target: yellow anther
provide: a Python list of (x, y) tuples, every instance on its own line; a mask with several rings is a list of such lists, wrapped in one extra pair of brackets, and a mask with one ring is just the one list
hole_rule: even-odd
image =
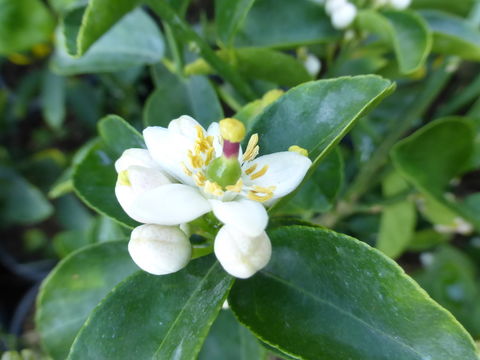
[(208, 136), (206, 139), (206, 140), (210, 146), (213, 146), (213, 142), (214, 138), (213, 136)]
[(212, 147), (208, 149), (206, 153), (205, 164), (206, 165), (207, 165), (213, 160), (214, 154), (214, 148)]
[(201, 168), (204, 164), (204, 162), (202, 158), (198, 153), (195, 154), (194, 155), (190, 149), (187, 154), (190, 164), (193, 168)]
[(274, 186), (267, 187), (253, 186), (251, 190), (247, 193), (247, 197), (252, 200), (260, 202), (264, 202), (271, 199), (274, 195), (274, 191), (276, 187)]
[(237, 143), (241, 142), (244, 139), (246, 131), (243, 123), (236, 119), (232, 118), (225, 118), (219, 122), (220, 127), (220, 131), (222, 138), (230, 142)]
[(119, 185), (126, 186), (131, 186), (131, 183), (128, 176), (128, 172), (129, 171), (125, 170), (118, 173), (118, 180), (117, 180)]
[(273, 193), (273, 192), (276, 188), (276, 186), (263, 187), (254, 185), (253, 187), (252, 185), (252, 191), (256, 192), (257, 193), (267, 193), (265, 194)]
[(268, 165), (264, 165), (262, 168), (262, 169), (255, 173), (250, 176), (251, 179), (254, 180), (264, 175), (267, 171), (269, 167)]
[(264, 202), (269, 200), (273, 197), (273, 193), (271, 193), (263, 195), (257, 195), (259, 194), (252, 191), (250, 191), (247, 193), (247, 197), (251, 200), (252, 200), (260, 202)]
[(243, 161), (248, 161), (252, 160), (257, 156), (259, 152), (258, 139), (259, 139), (258, 134), (253, 134), (250, 138), (246, 149), (244, 154), (243, 155)]
[(205, 181), (204, 190), (205, 192), (216, 196), (222, 196), (224, 193), (220, 185), (215, 182), (212, 182), (208, 180)]
[(205, 135), (204, 137), (204, 131), (200, 125), (196, 125), (195, 129), (196, 129), (197, 134), (197, 138), (202, 139), (204, 139)]
[(183, 161), (181, 164), (183, 170), (186, 175), (191, 176), (192, 176), (192, 171), (188, 169), (188, 168)]
[(242, 179), (239, 179), (235, 185), (230, 185), (226, 187), (226, 190), (233, 192), (239, 193), (242, 189), (243, 185), (243, 183)]
[(197, 172), (193, 177), (195, 182), (197, 186), (202, 187), (204, 186), (207, 179), (206, 179), (205, 175), (201, 172)]
[(293, 152), (295, 152), (301, 155), (308, 157), (308, 152), (307, 150), (296, 145), (293, 145), (289, 147), (288, 151)]
[(255, 171), (257, 167), (257, 164), (253, 164), (252, 166), (248, 168), (245, 172), (248, 176), (249, 175)]

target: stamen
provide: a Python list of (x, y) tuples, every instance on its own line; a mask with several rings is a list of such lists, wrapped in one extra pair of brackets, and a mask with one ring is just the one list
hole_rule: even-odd
[(205, 181), (204, 190), (205, 192), (216, 196), (222, 196), (224, 193), (220, 185), (215, 182), (212, 182), (208, 180)]
[(243, 182), (240, 178), (235, 185), (230, 185), (226, 187), (226, 190), (233, 192), (239, 193), (242, 189), (243, 185)]
[(248, 168), (245, 172), (248, 176), (249, 175), (255, 171), (257, 167), (257, 164), (253, 164), (252, 166)]
[(257, 201), (260, 202), (264, 202), (269, 200), (273, 197), (273, 193), (271, 193), (263, 195), (259, 195), (256, 193), (252, 191), (250, 191), (247, 193), (247, 197), (251, 200)]
[(255, 173), (250, 176), (251, 179), (254, 180), (264, 175), (267, 171), (269, 167), (268, 165), (264, 165), (262, 169)]
[(202, 187), (204, 186), (207, 179), (206, 178), (202, 171), (198, 171), (193, 177), (195, 182), (197, 186)]
[(215, 148), (211, 147), (207, 150), (206, 154), (207, 152), (205, 160), (205, 165), (208, 165), (213, 159), (214, 153), (214, 149)]
[(192, 171), (188, 169), (188, 168), (183, 161), (182, 163), (181, 161), (181, 165), (184, 172), (187, 176), (192, 176)]
[(193, 154), (191, 150), (188, 150), (187, 156), (189, 160), (192, 167), (195, 168), (201, 168), (204, 164), (204, 162), (201, 156), (197, 153)]
[(254, 192), (266, 193), (270, 193), (275, 191), (276, 187), (276, 186), (263, 187), (255, 185), (251, 187)]
[(131, 183), (128, 176), (128, 172), (129, 171), (125, 170), (118, 173), (118, 181), (119, 185), (126, 186), (131, 186)]
[(247, 161), (252, 160), (258, 155), (259, 150), (258, 143), (258, 138), (259, 140), (258, 134), (253, 134), (250, 138), (247, 147), (243, 156), (243, 161)]

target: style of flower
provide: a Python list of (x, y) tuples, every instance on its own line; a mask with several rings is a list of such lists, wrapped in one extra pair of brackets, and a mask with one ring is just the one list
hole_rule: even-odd
[(115, 192), (120, 205), (130, 217), (144, 224), (133, 230), (129, 246), (130, 255), (140, 268), (154, 274), (164, 274), (178, 271), (189, 262), (191, 254), (191, 246), (188, 240), (188, 223), (211, 211), (223, 225), (215, 237), (214, 250), (219, 261), (226, 271), (239, 278), (248, 278), (266, 265), (271, 257), (271, 243), (265, 231), (269, 218), (265, 208), (292, 191), (300, 184), (311, 164), (305, 150), (294, 146), (288, 151), (259, 156), (258, 134), (251, 135), (244, 153), (239, 145), (245, 135), (245, 128), (240, 121), (229, 118), (210, 125), (207, 131), (195, 120), (187, 115), (169, 122), (168, 128), (158, 127), (147, 127), (143, 133), (147, 149), (127, 149), (115, 164), (118, 176)]

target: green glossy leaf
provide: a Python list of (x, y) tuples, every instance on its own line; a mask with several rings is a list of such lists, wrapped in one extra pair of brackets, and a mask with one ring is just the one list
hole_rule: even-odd
[(215, 0), (215, 22), (217, 33), (217, 35), (225, 44), (230, 45), (233, 41), (235, 35), (238, 30), (238, 28), (244, 20), (247, 14), (254, 2), (254, 0)]
[(401, 360), (420, 360), (424, 359), (447, 360), (457, 359), (468, 360), (478, 360), (474, 342), (453, 316), (429, 298), (421, 288), (394, 262), (369, 246), (345, 235), (318, 228), (294, 226), (276, 229), (269, 233), (274, 246), (271, 260), (268, 266), (250, 279), (237, 281), (231, 290), (229, 304), (239, 320), (264, 341), (285, 352), (304, 359), (367, 360), (378, 359)]
[[(242, 48), (244, 49), (226, 50), (221, 50), (216, 53), (223, 60), (230, 63), (234, 67), (243, 75), (252, 79), (268, 81), (279, 85), (291, 87), (313, 79), (306, 70), (305, 66), (293, 57), (278, 51), (264, 48)], [(214, 72), (204, 59), (199, 59), (188, 65), (185, 70), (187, 74), (210, 74)]]
[(116, 198), (114, 191), (117, 175), (114, 167), (114, 163), (118, 157), (109, 150), (104, 143), (100, 141), (90, 148), (81, 161), (73, 167), (73, 186), (78, 196), (89, 206), (98, 212), (111, 218), (123, 225), (132, 228), (138, 225), (135, 221), (128, 217), (119, 204)]
[(48, 3), (57, 13), (64, 14), (72, 10), (73, 9), (80, 7), (86, 7), (88, 3), (88, 0), (47, 0)]
[(64, 359), (67, 355), (70, 347), (77, 333), (87, 318), (89, 314), (100, 301), (115, 285), (138, 269), (130, 258), (127, 249), (127, 242), (123, 241), (93, 245), (82, 249), (72, 254), (60, 262), (57, 266), (43, 282), (37, 301), (36, 324), (45, 350), (55, 359)]
[(66, 115), (65, 102), (65, 78), (54, 74), (50, 72), (46, 72), (43, 79), (42, 96), (42, 111), (44, 119), (50, 127), (57, 130), (61, 128)]
[(212, 327), (206, 339), (198, 358), (200, 360), (261, 360), (266, 358), (267, 352), (261, 345), (259, 341), (255, 338), (250, 331), (238, 323), (230, 310), (222, 310), (219, 314)]
[(439, 11), (431, 10), (425, 10), (420, 13), (425, 19), (432, 30), (434, 38), (433, 47), (433, 51), (440, 54), (455, 55), (467, 60), (480, 61), (480, 31), (471, 24), (462, 18)]
[(154, 276), (143, 272), (139, 272), (128, 278), (113, 290), (93, 312), (77, 337), (69, 355), (68, 359), (146, 359), (194, 359), (198, 353), (207, 334), (224, 301), (233, 279), (227, 275), (213, 257), (209, 256), (193, 261), (183, 270), (174, 274), (162, 276)]
[[(412, 199), (407, 198), (386, 206), (382, 211), (379, 231), (377, 243), (377, 248), (391, 258), (395, 258), (402, 254), (409, 244), (412, 239), (416, 223), (416, 206)], [(383, 194), (386, 198), (397, 196), (410, 188), (408, 184), (397, 172), (391, 172), (384, 180), (382, 184), (383, 190)]]
[(311, 218), (314, 214), (328, 211), (333, 205), (343, 183), (344, 171), (343, 160), (339, 150), (330, 153), (320, 164), (312, 175), (292, 198), (288, 201), (284, 207), (278, 210), (279, 214), (302, 215), (306, 218)]
[(34, 45), (48, 41), (54, 29), (54, 19), (42, 1), (38, 0), (0, 0), (0, 55), (9, 54), (28, 50)]
[(113, 152), (119, 157), (123, 152), (125, 150), (131, 148), (146, 148), (142, 135), (139, 132), (119, 116), (113, 115), (109, 115), (100, 120), (98, 124), (98, 130), (100, 135), (105, 143), (109, 148)]
[(409, 244), (408, 249), (410, 251), (415, 251), (420, 252), (425, 251), (434, 247), (440, 244), (447, 242), (451, 237), (447, 234), (443, 234), (436, 231), (432, 229), (426, 229), (418, 231), (414, 234)]
[(401, 73), (407, 73), (407, 74), (415, 71), (423, 66), (430, 51), (432, 43), (432, 38), (426, 23), (420, 16), (413, 12), (401, 11), (388, 11), (381, 13), (372, 10), (360, 11), (356, 20), (358, 25), (362, 28), (373, 32), (384, 38), (389, 42), (394, 49)]
[(459, 0), (455, 1), (449, 0), (413, 0), (411, 6), (414, 9), (434, 9), (452, 13), (457, 14), (463, 16), (468, 15), (474, 4), (476, 0)]
[(480, 290), (475, 265), (469, 257), (452, 247), (447, 246), (443, 246), (432, 254), (424, 270), (415, 277), (422, 287), (437, 301), (443, 306), (453, 313), (456, 317), (476, 339), (480, 334)]
[(473, 128), (469, 123), (458, 118), (446, 118), (428, 124), (407, 138), (398, 143), (392, 151), (392, 158), (396, 167), (405, 177), (422, 191), (435, 196), (442, 195), (450, 180), (466, 170), (473, 150), (474, 136)]
[(265, 154), (286, 150), (292, 145), (297, 145), (308, 150), (310, 158), (314, 160), (322, 157), (337, 144), (353, 125), (356, 120), (374, 107), (394, 90), (394, 85), (389, 81), (373, 75), (366, 76), (347, 77), (335, 79), (309, 82), (298, 86), (290, 90), (269, 106), (257, 118), (250, 133), (259, 133), (260, 153)]
[[(163, 36), (154, 21), (142, 10), (138, 9), (126, 15), (92, 46), (87, 53), (80, 57), (71, 57), (64, 46), (70, 42), (65, 37), (61, 27), (56, 31), (56, 51), (51, 64), (52, 70), (59, 74), (68, 75), (103, 72), (113, 72), (136, 66), (156, 63), (163, 57), (164, 49)], [(65, 23), (64, 28), (66, 33), (69, 33)]]
[(193, 76), (184, 81), (165, 71), (160, 70), (162, 74), (157, 78), (159, 79), (155, 90), (149, 97), (144, 109), (144, 122), (146, 126), (168, 126), (170, 121), (177, 118), (182, 115), (189, 115), (193, 117), (204, 126), (208, 126), (211, 122), (218, 121), (224, 117), (220, 103), (214, 89), (208, 79), (203, 76)]
[(67, 17), (68, 25), (69, 29), (68, 34), (67, 44), (68, 54), (81, 56), (103, 35), (115, 24), (123, 17), (138, 6), (141, 0), (117, 0), (114, 4), (107, 0), (90, 0), (85, 10), (81, 9), (74, 17)]
[(44, 220), (50, 216), (53, 212), (53, 207), (48, 201), (39, 189), (28, 182), (14, 171), (4, 166), (0, 166), (0, 220), (1, 218), (0, 227), (13, 224), (17, 224), (30, 225)]
[(277, 47), (286, 48), (293, 48), (303, 44), (326, 43), (333, 41), (339, 38), (340, 33), (334, 30), (331, 25), (329, 17), (325, 14), (323, 6), (308, 0), (257, 0), (249, 12), (243, 24), (240, 28), (237, 34), (236, 43), (241, 46)]

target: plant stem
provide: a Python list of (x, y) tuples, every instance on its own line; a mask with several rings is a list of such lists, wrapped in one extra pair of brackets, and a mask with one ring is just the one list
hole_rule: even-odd
[(450, 79), (452, 75), (452, 65), (451, 61), (457, 61), (452, 59), (446, 59), (443, 66), (434, 71), (430, 76), (423, 90), (413, 105), (404, 116), (402, 113), (403, 121), (398, 121), (392, 128), (379, 146), (370, 160), (361, 169), (343, 198), (332, 212), (315, 219), (314, 222), (328, 227), (332, 227), (340, 220), (354, 212), (358, 201), (371, 187), (378, 172), (388, 161), (389, 152), (396, 142), (402, 138), (407, 130), (411, 127), (416, 120), (422, 117)]
[(162, 19), (164, 21), (169, 24), (174, 32), (182, 35), (194, 43), (202, 57), (208, 62), (210, 66), (216, 70), (226, 81), (230, 82), (235, 89), (244, 97), (249, 100), (253, 100), (257, 97), (246, 81), (228, 64), (221, 60), (211, 48), (209, 44), (190, 27), (176, 12), (165, 0), (150, 0), (149, 4), (152, 8)]

